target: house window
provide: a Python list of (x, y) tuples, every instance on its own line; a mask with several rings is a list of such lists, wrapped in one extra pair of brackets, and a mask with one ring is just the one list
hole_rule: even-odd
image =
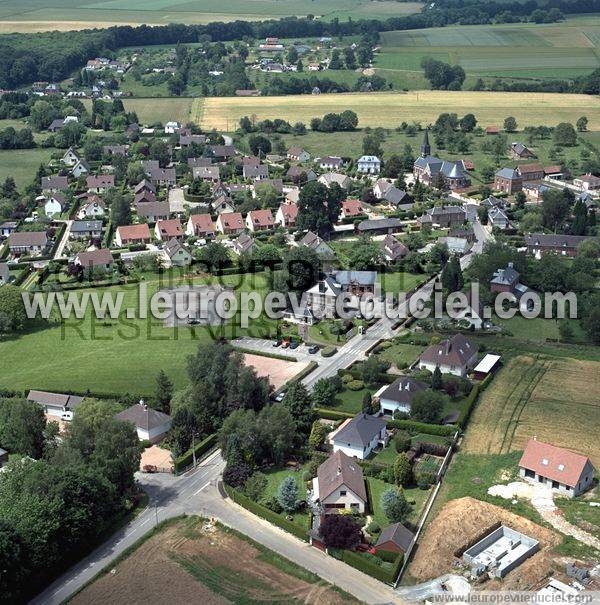
[(345, 490), (340, 490), (340, 496), (345, 496), (347, 495), (347, 491)]
[(543, 483), (544, 483), (545, 479), (544, 477), (540, 476), (538, 476), (538, 482)]
[(525, 472), (525, 477), (531, 478), (535, 478), (535, 474), (534, 471), (530, 470), (531, 469), (526, 469)]
[(556, 481), (552, 481), (552, 488), (555, 489), (559, 489), (559, 483)]
[(570, 486), (566, 486), (566, 491), (571, 491), (571, 487)]

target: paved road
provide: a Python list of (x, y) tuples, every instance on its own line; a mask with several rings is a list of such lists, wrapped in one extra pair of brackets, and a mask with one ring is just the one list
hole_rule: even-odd
[(402, 602), (392, 588), (354, 569), (248, 512), (228, 499), (224, 499), (218, 489), (217, 482), (225, 464), (219, 452), (215, 452), (199, 465), (196, 469), (178, 477), (168, 474), (140, 475), (139, 479), (150, 498), (150, 504), (141, 514), (78, 564), (73, 567), (32, 601), (30, 605), (58, 605), (65, 601), (159, 522), (185, 513), (217, 518), (222, 522), (352, 594), (363, 602), (377, 604)]
[(70, 234), (73, 222), (73, 220), (67, 220), (66, 223), (66, 227), (62, 236), (61, 241), (57, 247), (53, 259), (60, 259), (62, 256), (67, 243), (69, 239)]

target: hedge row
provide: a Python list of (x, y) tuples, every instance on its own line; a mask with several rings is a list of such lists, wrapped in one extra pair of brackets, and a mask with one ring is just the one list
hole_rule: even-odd
[(284, 517), (276, 513), (256, 502), (250, 499), (239, 491), (230, 486), (224, 485), (225, 490), (227, 494), (233, 501), (254, 514), (264, 519), (299, 538), (304, 541), (308, 541), (308, 527), (304, 530), (288, 520)]
[(391, 420), (387, 421), (387, 427), (391, 428), (411, 430), (421, 433), (440, 436), (453, 436), (458, 429), (458, 427), (454, 425), (441, 425), (431, 424), (405, 419), (399, 419), (397, 420)]
[(175, 460), (173, 465), (175, 474), (176, 473), (180, 472), (192, 464), (194, 453), (198, 457), (205, 453), (215, 445), (218, 437), (217, 433), (213, 433), (197, 444), (193, 449), (191, 448), (184, 454)]
[(232, 341), (232, 345), (234, 349), (243, 353), (246, 353), (263, 357), (287, 361), (297, 362), (299, 360), (295, 357), (282, 355), (281, 354), (259, 351), (238, 346)]
[[(355, 552), (347, 550), (341, 550), (341, 560), (345, 563), (381, 581), (392, 585), (395, 581), (403, 562), (403, 554), (399, 553), (394, 563), (390, 569), (385, 568), (378, 565), (370, 560), (365, 556)], [(335, 552), (337, 558), (339, 558), (340, 551)]]
[(457, 423), (461, 429), (465, 429), (480, 394), (489, 384), (493, 378), (493, 374), (488, 374), (482, 382), (473, 387), (458, 418)]
[(351, 413), (333, 410), (331, 410), (324, 408), (314, 408), (314, 410), (320, 418), (331, 420), (343, 420), (354, 417), (356, 415)]
[(321, 356), (325, 358), (331, 357), (337, 352), (337, 348), (333, 346), (325, 346), (321, 351)]

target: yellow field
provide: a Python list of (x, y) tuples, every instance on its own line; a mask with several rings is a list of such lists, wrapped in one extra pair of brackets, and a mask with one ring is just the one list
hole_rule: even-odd
[(496, 454), (523, 449), (528, 439), (534, 436), (541, 440), (576, 451), (588, 456), (597, 467), (600, 463), (600, 450), (597, 445), (600, 432), (600, 389), (597, 382), (600, 371), (600, 363), (570, 359), (547, 359), (529, 356), (520, 356), (510, 361), (498, 374), (483, 395), (474, 413), (461, 449), (469, 453)]
[(241, 117), (255, 115), (257, 120), (278, 118), (309, 123), (311, 118), (327, 113), (351, 109), (358, 114), (361, 127), (397, 127), (402, 121), (427, 123), (434, 121), (441, 112), (454, 112), (459, 114), (474, 113), (482, 126), (497, 125), (501, 127), (505, 117), (514, 116), (520, 125), (533, 125), (542, 124), (551, 126), (564, 121), (575, 122), (582, 114), (588, 117), (590, 130), (600, 130), (600, 99), (590, 95), (531, 93), (514, 93), (459, 91), (426, 91), (397, 92), (297, 95), (275, 97), (238, 97), (195, 99), (192, 116), (202, 115), (199, 122), (204, 129), (233, 130)]

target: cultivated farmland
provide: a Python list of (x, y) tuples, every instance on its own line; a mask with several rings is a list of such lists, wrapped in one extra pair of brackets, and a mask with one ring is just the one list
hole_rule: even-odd
[(560, 23), (544, 25), (531, 23), (465, 26), (455, 26), (419, 30), (383, 32), (382, 37), (382, 52), (377, 56), (375, 64), (383, 76), (390, 76), (396, 72), (409, 71), (421, 72), (421, 59), (426, 56), (462, 66), (466, 73), (473, 76), (490, 76), (522, 78), (568, 78), (587, 73), (600, 66), (597, 50), (600, 39), (600, 20), (596, 15), (585, 19), (568, 19)]
[(42, 31), (67, 29), (71, 23), (74, 30), (122, 24), (137, 24), (164, 25), (170, 23), (200, 24), (219, 21), (276, 19), (291, 16), (303, 16), (311, 14), (330, 20), (337, 17), (341, 20), (367, 18), (384, 18), (418, 12), (422, 5), (417, 2), (400, 3), (390, 0), (373, 1), (365, 0), (254, 0), (250, 2), (242, 0), (225, 0), (216, 5), (210, 0), (197, 0), (193, 3), (183, 0), (103, 0), (87, 2), (80, 0), (33, 0), (23, 3), (13, 0), (1, 3), (0, 13), (1, 31)]
[(171, 522), (142, 544), (128, 557), (116, 565), (113, 572), (102, 575), (70, 601), (73, 605), (114, 602), (127, 603), (203, 603), (207, 605), (219, 605), (227, 603), (329, 603), (333, 605), (344, 603), (357, 603), (352, 597), (336, 590), (329, 584), (291, 562), (221, 526), (212, 526), (196, 516)]
[(520, 355), (513, 359), (502, 369), (482, 396), (473, 416), (462, 448), (464, 452), (476, 454), (503, 454), (516, 450), (522, 450), (529, 438), (535, 436), (539, 439), (579, 452), (590, 457), (595, 465), (600, 464), (600, 453), (597, 446), (597, 437), (600, 432), (600, 401), (597, 396), (597, 380), (600, 370), (600, 363), (566, 358), (547, 359), (542, 357)]
[(471, 91), (413, 91), (405, 93), (392, 92), (280, 96), (268, 97), (236, 97), (195, 99), (192, 114), (204, 129), (234, 130), (241, 117), (255, 115), (257, 120), (280, 118), (291, 122), (302, 121), (308, 124), (312, 118), (327, 113), (351, 109), (358, 114), (361, 127), (397, 127), (402, 121), (433, 122), (442, 112), (474, 113), (482, 125), (501, 124), (505, 116), (514, 116), (520, 124), (544, 124), (552, 126), (564, 121), (574, 122), (582, 115), (588, 116), (590, 130), (600, 130), (600, 100), (590, 95), (530, 93), (475, 92)]

